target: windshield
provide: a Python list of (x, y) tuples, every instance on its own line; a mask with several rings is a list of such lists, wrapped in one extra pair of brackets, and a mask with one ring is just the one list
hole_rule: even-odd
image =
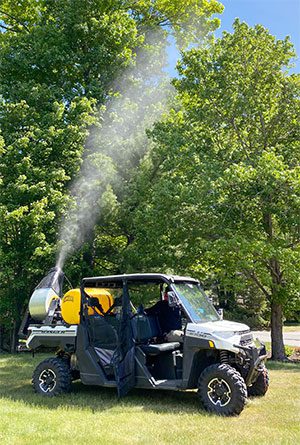
[(186, 282), (184, 283), (178, 283), (174, 285), (182, 304), (184, 308), (187, 312), (193, 322), (200, 323), (198, 322), (216, 321), (220, 319), (219, 315), (213, 306), (208, 299), (204, 292), (198, 284), (195, 284)]

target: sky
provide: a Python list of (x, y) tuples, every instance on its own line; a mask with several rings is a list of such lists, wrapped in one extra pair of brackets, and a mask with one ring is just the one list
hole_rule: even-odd
[[(232, 24), (235, 18), (239, 18), (252, 26), (257, 24), (261, 24), (267, 28), (277, 39), (282, 39), (289, 34), (291, 40), (295, 47), (298, 58), (295, 62), (295, 68), (291, 71), (299, 73), (300, 69), (300, 0), (220, 0), (225, 8), (223, 14), (220, 15), (221, 22), (221, 26), (215, 33), (217, 37), (221, 36), (224, 30), (232, 32)], [(175, 65), (177, 60), (180, 57), (173, 43), (169, 49), (169, 72), (171, 76), (176, 75)]]

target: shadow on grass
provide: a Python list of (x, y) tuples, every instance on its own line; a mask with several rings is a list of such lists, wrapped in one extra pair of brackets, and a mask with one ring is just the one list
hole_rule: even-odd
[(17, 401), (34, 407), (52, 409), (62, 408), (73, 409), (79, 408), (88, 410), (94, 413), (102, 412), (105, 410), (112, 410), (136, 408), (151, 412), (160, 414), (173, 413), (195, 413), (200, 412), (209, 416), (213, 415), (206, 412), (201, 406), (195, 391), (174, 391), (138, 389), (134, 389), (124, 398), (118, 400), (116, 389), (96, 386), (87, 386), (78, 381), (72, 383), (72, 392), (57, 397), (51, 398), (40, 395), (34, 393), (30, 383), (33, 370), (42, 357), (28, 360), (31, 357), (14, 357), (11, 361), (7, 355), (5, 363), (0, 367), (0, 397), (13, 401)]
[[(77, 408), (87, 410), (93, 413), (98, 413), (107, 410), (122, 410), (138, 408), (148, 412), (163, 414), (174, 414), (187, 413), (194, 414), (198, 412), (206, 416), (214, 416), (216, 415), (206, 412), (201, 406), (195, 391), (175, 391), (134, 389), (124, 398), (118, 399), (115, 388), (107, 388), (96, 386), (86, 386), (78, 381), (73, 383), (71, 393), (52, 398), (48, 398), (34, 393), (30, 383), (33, 370), (38, 363), (46, 357), (41, 355), (31, 359), (27, 356), (15, 356), (12, 358), (7, 355), (0, 369), (0, 396), (8, 400), (21, 402), (34, 407), (43, 408), (54, 410), (58, 408), (77, 409)], [(300, 365), (295, 363), (284, 363), (268, 361), (268, 369), (276, 371), (283, 371), (288, 374), (290, 372), (300, 372)]]
[(188, 413), (195, 413), (199, 411), (208, 414), (201, 406), (196, 393), (191, 392), (187, 393), (181, 392), (156, 390), (134, 389), (124, 398), (118, 399), (116, 389), (93, 386), (86, 386), (79, 382), (73, 383), (71, 392), (54, 398), (47, 398), (44, 396), (33, 393), (32, 386), (27, 383), (18, 387), (6, 387), (5, 391), (0, 390), (0, 397), (6, 398), (13, 401), (23, 402), (27, 405), (43, 408), (52, 409), (62, 408), (75, 409), (77, 408), (89, 410), (94, 413), (102, 412), (106, 410), (133, 408), (139, 407), (146, 411), (161, 414), (171, 413), (178, 414), (183, 412)]
[(272, 370), (283, 371), (287, 373), (290, 372), (300, 372), (300, 362), (282, 362), (270, 360), (268, 360), (266, 365), (268, 369)]

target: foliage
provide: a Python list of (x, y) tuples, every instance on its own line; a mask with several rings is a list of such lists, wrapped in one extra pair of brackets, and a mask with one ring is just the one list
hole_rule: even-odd
[[(222, 6), (215, 1), (160, 1), (156, 2), (141, 0), (134, 2), (123, 0), (64, 0), (58, 2), (54, 0), (2, 0), (0, 7), (0, 123), (0, 279), (2, 284), (0, 294), (0, 326), (4, 325), (17, 327), (19, 318), (34, 285), (47, 268), (54, 263), (58, 226), (72, 199), (68, 194), (68, 187), (80, 168), (89, 130), (93, 125), (99, 125), (99, 110), (118, 89), (114, 79), (134, 62), (135, 55), (144, 44), (146, 34), (154, 27), (160, 27), (165, 38), (173, 31), (195, 41), (219, 24), (217, 19), (207, 20), (209, 16), (222, 10)], [(190, 23), (195, 14), (201, 16), (202, 32), (194, 34)], [(73, 275), (82, 275), (75, 257), (70, 263)], [(84, 256), (84, 250), (80, 257), (82, 263)], [(87, 144), (88, 152), (92, 148)]]
[(299, 198), (300, 186), (299, 103), (300, 83), (299, 75), (288, 75), (287, 68), (294, 53), (289, 39), (277, 40), (261, 26), (251, 27), (236, 20), (233, 34), (225, 32), (223, 37), (203, 47), (186, 51), (179, 66), (179, 78), (173, 81), (178, 93), (178, 102), (165, 120), (157, 124), (152, 134), (156, 147), (144, 162), (142, 171), (133, 187), (134, 192), (130, 202), (139, 201), (131, 218), (134, 241), (127, 257), (135, 267), (141, 257), (140, 267), (147, 268), (152, 264), (197, 274), (201, 278), (207, 278), (213, 273), (224, 287), (239, 292), (253, 284), (263, 293), (268, 302), (279, 310), (284, 306), (286, 313), (299, 307), (299, 280), (298, 265), (300, 258), (300, 213)]

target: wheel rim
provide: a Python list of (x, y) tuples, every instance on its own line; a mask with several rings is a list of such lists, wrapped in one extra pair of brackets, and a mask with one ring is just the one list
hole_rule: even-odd
[(223, 379), (219, 378), (214, 378), (208, 383), (208, 387), (207, 394), (209, 399), (213, 405), (223, 407), (227, 405), (231, 400), (231, 391), (230, 387), (227, 382)]
[(39, 386), (42, 392), (47, 393), (53, 391), (56, 385), (56, 375), (54, 371), (50, 369), (45, 369), (40, 373), (39, 380)]

